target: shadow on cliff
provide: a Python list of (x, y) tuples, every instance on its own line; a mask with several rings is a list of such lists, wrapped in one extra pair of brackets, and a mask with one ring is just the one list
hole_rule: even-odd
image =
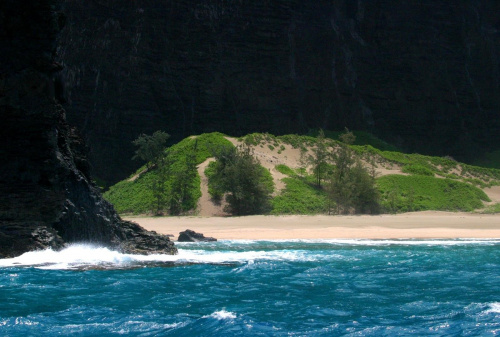
[(72, 242), (91, 242), (129, 253), (152, 253), (175, 254), (177, 250), (168, 237), (147, 231), (135, 223), (122, 220), (91, 181), (85, 145), (74, 129), (70, 128), (66, 122), (65, 112), (59, 103), (60, 86), (57, 73), (64, 67), (55, 61), (58, 34), (65, 22), (65, 16), (61, 13), (59, 1), (48, 0), (19, 2), (12, 0), (5, 0), (0, 5), (0, 47), (0, 113), (2, 120), (0, 154), (2, 161), (0, 169), (0, 257), (15, 256), (31, 250), (50, 248), (59, 249)]

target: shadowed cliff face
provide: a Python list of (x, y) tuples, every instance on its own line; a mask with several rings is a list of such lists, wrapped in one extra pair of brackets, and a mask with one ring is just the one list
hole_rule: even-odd
[(360, 0), (314, 1), (264, 0), (248, 1), (200, 0), (166, 1), (72, 0), (65, 3), (69, 23), (63, 34), (63, 46), (59, 52), (67, 67), (63, 73), (67, 87), (69, 121), (80, 128), (91, 148), (91, 160), (97, 174), (108, 181), (116, 181), (130, 173), (131, 141), (141, 133), (164, 129), (178, 139), (192, 134), (218, 130), (235, 136), (256, 131), (279, 133), (301, 132), (313, 127), (367, 129), (409, 150), (469, 159), (477, 150), (499, 140), (499, 21), (500, 2), (493, 0), (364, 1)]
[(21, 2), (4, 0), (0, 5), (0, 112), (2, 123), (0, 138), (0, 156), (2, 160), (0, 175), (0, 257), (13, 256), (31, 250), (51, 247), (57, 249), (71, 242), (92, 242), (131, 252), (142, 253), (151, 252), (174, 253), (175, 248), (168, 238), (146, 231), (134, 223), (122, 221), (109, 203), (103, 200), (98, 190), (90, 183), (89, 165), (86, 159), (86, 148), (79, 136), (66, 122), (64, 109), (56, 102), (57, 74), (63, 67), (55, 61), (56, 39), (65, 20), (59, 9), (59, 1), (42, 0)]

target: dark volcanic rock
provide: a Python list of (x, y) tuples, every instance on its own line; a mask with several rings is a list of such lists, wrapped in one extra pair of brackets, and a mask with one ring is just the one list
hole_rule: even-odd
[(94, 242), (127, 252), (145, 253), (149, 252), (176, 253), (176, 248), (168, 238), (145, 230), (136, 224), (122, 221), (109, 203), (102, 198), (98, 190), (90, 181), (89, 165), (86, 159), (86, 148), (78, 135), (66, 122), (64, 110), (55, 98), (57, 87), (57, 72), (62, 68), (55, 60), (56, 38), (65, 19), (59, 10), (59, 1), (47, 0), (18, 2), (13, 0), (3, 0), (0, 4), (0, 111), (2, 122), (0, 137), (0, 257), (13, 256), (30, 250), (48, 248), (58, 249), (71, 242)]
[(182, 242), (211, 242), (216, 241), (218, 240), (212, 237), (205, 237), (202, 233), (198, 233), (194, 231), (188, 229), (184, 231), (179, 233), (179, 236), (177, 241)]
[(66, 12), (69, 18), (59, 53), (67, 66), (63, 72), (67, 89), (69, 121), (80, 129), (91, 148), (91, 161), (99, 177), (114, 183), (131, 173), (132, 141), (140, 134), (162, 129), (170, 133), (173, 141), (200, 132), (219, 131), (234, 135), (263, 131), (279, 134), (306, 131), (313, 126), (328, 129), (367, 129), (409, 150), (466, 159), (500, 142), (500, 19), (500, 0), (428, 0), (422, 1), (374, 0), (318, 0), (312, 1), (278, 0), (227, 1), (213, 0), (143, 0), (133, 1), (111, 0), (65, 0)]

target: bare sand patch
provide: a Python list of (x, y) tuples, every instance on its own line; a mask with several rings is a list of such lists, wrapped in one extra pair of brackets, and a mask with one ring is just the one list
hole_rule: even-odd
[(216, 160), (213, 158), (209, 158), (197, 167), (197, 168), (201, 183), (200, 185), (201, 193), (202, 194), (198, 202), (197, 207), (197, 212), (199, 216), (222, 216), (227, 214), (223, 211), (224, 205), (223, 203), (217, 204), (212, 200), (210, 195), (208, 191), (208, 179), (205, 173), (205, 169), (211, 162)]
[(484, 188), (483, 190), (491, 200), (491, 203), (500, 203), (500, 186), (494, 186), (492, 187)]

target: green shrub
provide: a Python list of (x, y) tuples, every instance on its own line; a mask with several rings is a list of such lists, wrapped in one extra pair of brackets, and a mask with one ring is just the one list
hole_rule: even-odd
[(430, 210), (455, 211), (471, 211), (483, 206), (482, 201), (489, 201), (489, 199), (483, 191), (472, 185), (448, 179), (444, 179), (427, 176), (415, 175), (411, 176), (393, 175), (389, 175), (377, 179), (377, 184), (381, 193), (381, 203), (384, 209), (389, 212), (400, 212)]
[[(151, 187), (154, 177), (153, 173), (147, 171), (146, 173), (140, 174), (138, 178), (133, 181), (124, 180), (110, 187), (110, 188), (103, 196), (114, 205), (115, 210), (119, 213), (135, 213), (133, 214), (147, 213), (153, 210), (151, 206), (155, 201)], [(137, 173), (140, 172), (141, 168)]]
[(285, 135), (277, 137), (279, 140), (283, 142), (292, 146), (293, 148), (298, 149), (302, 149), (304, 150), (308, 147), (312, 146), (317, 143), (316, 142), (316, 138), (310, 136), (306, 136), (300, 135), (293, 134), (289, 135)]
[(283, 181), (286, 185), (286, 187), (281, 193), (281, 194), (273, 198), (271, 202), (272, 206), (272, 214), (321, 214), (327, 212), (327, 198), (324, 190), (320, 189), (300, 178), (284, 178)]
[(220, 198), (224, 194), (227, 204), (224, 210), (229, 213), (235, 215), (240, 215), (261, 214), (269, 212), (271, 208), (270, 201), (271, 195), (274, 189), (274, 183), (270, 172), (262, 166), (254, 156), (252, 150), (246, 146), (240, 146), (238, 149), (227, 147), (220, 148), (215, 154), (216, 161), (208, 171), (208, 176), (209, 192), (212, 192), (212, 197)]
[(491, 205), (487, 207), (482, 212), (482, 213), (487, 214), (496, 214), (500, 213), (500, 203), (496, 203), (496, 204)]
[(209, 183), (214, 180), (214, 176), (216, 173), (216, 169), (217, 165), (215, 161), (213, 161), (209, 163), (209, 164), (205, 169), (204, 173), (208, 180), (208, 191), (212, 199), (218, 202), (222, 200), (224, 193), (223, 189), (218, 189), (216, 185)]
[(432, 170), (428, 167), (421, 164), (408, 164), (402, 167), (402, 172), (410, 174), (422, 175), (427, 176), (434, 176), (434, 174)]
[(292, 169), (286, 165), (282, 164), (278, 164), (280, 165), (276, 165), (275, 168), (277, 171), (281, 173), (289, 176), (293, 176), (296, 175), (296, 172)]
[(481, 188), (485, 188), (490, 186), (484, 182), (484, 181), (477, 178), (464, 178), (463, 181), (475, 186), (477, 186)]

